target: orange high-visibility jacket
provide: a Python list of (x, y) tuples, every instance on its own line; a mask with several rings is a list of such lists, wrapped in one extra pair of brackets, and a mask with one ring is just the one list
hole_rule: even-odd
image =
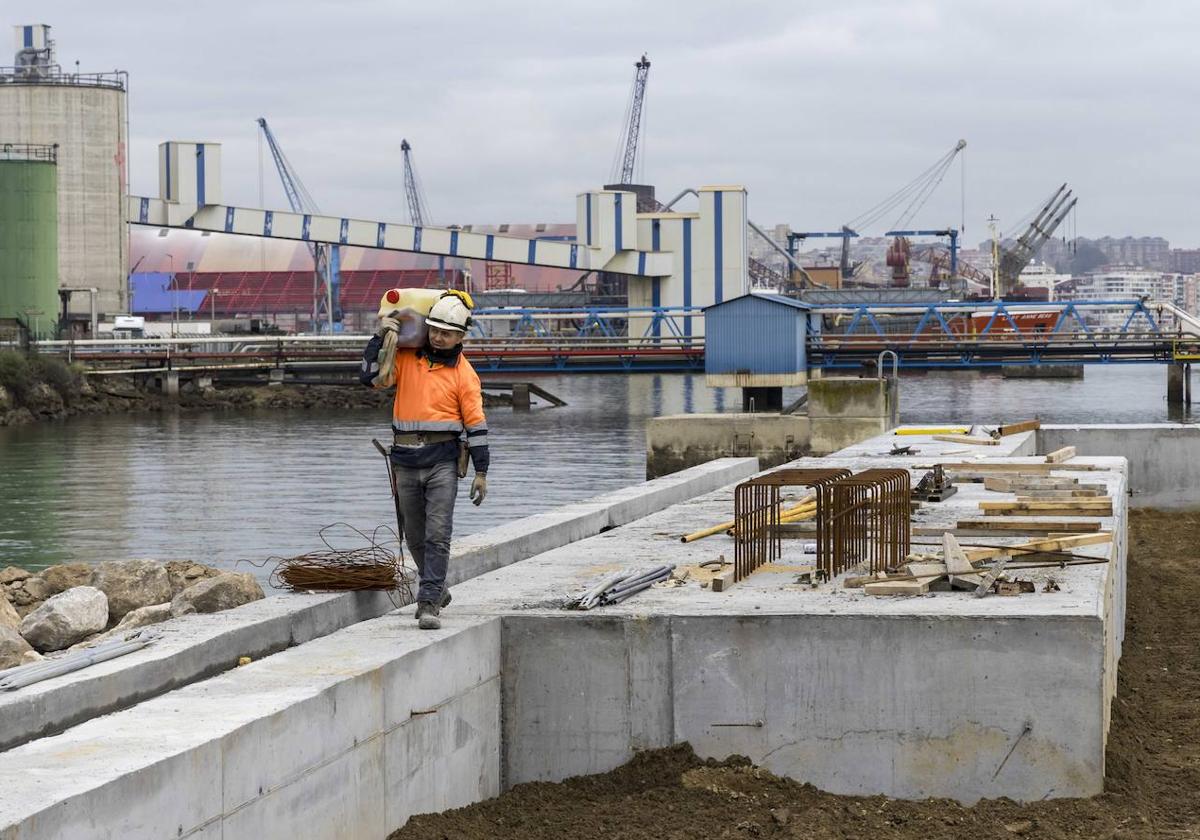
[(489, 458), (486, 416), (483, 411), (480, 379), (470, 362), (460, 354), (455, 365), (432, 362), (416, 350), (401, 348), (396, 351), (394, 364), (396, 393), (393, 405), (393, 430), (397, 433), (428, 432), (436, 431), (465, 433), (476, 472), (486, 472)]

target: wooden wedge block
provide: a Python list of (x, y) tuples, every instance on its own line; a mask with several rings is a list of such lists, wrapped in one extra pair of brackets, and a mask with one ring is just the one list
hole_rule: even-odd
[(1021, 533), (1054, 532), (1068, 534), (1099, 531), (1101, 523), (1097, 521), (1056, 521), (1052, 520), (1032, 521), (1017, 521), (1007, 517), (994, 517), (996, 518), (958, 520), (956, 529), (971, 531), (1003, 531)]
[(918, 595), (928, 593), (930, 585), (930, 580), (913, 580), (895, 579), (897, 580), (876, 581), (865, 583), (863, 587), (864, 592), (869, 595)]
[(1045, 457), (1046, 463), (1055, 464), (1061, 463), (1067, 461), (1076, 456), (1076, 448), (1072, 446), (1066, 446), (1047, 454)]
[(726, 591), (734, 585), (735, 570), (731, 567), (712, 578), (710, 584), (711, 591), (718, 592)]
[(1001, 426), (999, 430), (999, 435), (1003, 437), (1028, 431), (1034, 431), (1041, 428), (1040, 420), (1030, 420)]
[(1102, 498), (1105, 494), (1098, 490), (1038, 490), (1024, 488), (1011, 491), (1017, 494), (1016, 501), (1037, 501), (1083, 499), (1091, 499)]
[(972, 462), (950, 462), (942, 464), (944, 470), (952, 472), (960, 472), (973, 473), (979, 472), (998, 473), (1022, 473), (1032, 475), (1045, 475), (1052, 471), (1108, 471), (1108, 467), (1089, 464), (1074, 464), (1038, 462), (1032, 463), (1020, 463), (990, 462), (985, 460)]
[(965, 435), (933, 435), (932, 439), (936, 441), (975, 445), (980, 445), (991, 446), (998, 445), (1000, 441), (987, 437), (976, 437)]

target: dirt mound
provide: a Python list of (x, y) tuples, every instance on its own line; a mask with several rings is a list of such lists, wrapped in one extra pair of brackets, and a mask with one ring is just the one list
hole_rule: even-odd
[(679, 840), (763, 837), (832, 840), (869, 837), (878, 840), (956, 840), (960, 838), (1121, 838), (1200, 837), (1200, 561), (1200, 512), (1137, 511), (1131, 516), (1127, 634), (1108, 746), (1105, 794), (1090, 800), (1054, 800), (1024, 805), (1005, 800), (988, 800), (968, 808), (943, 799), (912, 802), (891, 799), (836, 796), (771, 774), (736, 756), (720, 763), (698, 759), (687, 744), (636, 756), (629, 764), (603, 775), (574, 778), (560, 784), (535, 783), (517, 786), (500, 798), (443, 814), (415, 817), (389, 840), (558, 840), (571, 836), (600, 840)]

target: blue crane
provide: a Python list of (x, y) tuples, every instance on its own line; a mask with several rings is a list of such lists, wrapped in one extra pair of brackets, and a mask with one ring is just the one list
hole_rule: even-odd
[(796, 258), (798, 250), (798, 244), (809, 238), (831, 238), (836, 237), (842, 239), (840, 259), (840, 272), (842, 279), (849, 279), (854, 275), (854, 268), (850, 265), (849, 248), (850, 239), (860, 237), (859, 233), (848, 226), (844, 226), (838, 231), (804, 232), (788, 232), (787, 237), (787, 250), (792, 257)]
[[(314, 260), (313, 319), (314, 331), (322, 332), (322, 324), (327, 324), (330, 332), (340, 329), (341, 317), (339, 296), (340, 288), (340, 248), (336, 245), (330, 246), (318, 243), (309, 243), (308, 248)], [(293, 212), (305, 214), (319, 214), (320, 210), (309, 192), (282, 151), (265, 118), (260, 117), (257, 121), (269, 148), (290, 206)]]
[(411, 146), (406, 139), (402, 139), (401, 148), (403, 160), (403, 170), (404, 184), (411, 225), (418, 227), (424, 227), (428, 222), (426, 215), (426, 203), (419, 184), (411, 157)]

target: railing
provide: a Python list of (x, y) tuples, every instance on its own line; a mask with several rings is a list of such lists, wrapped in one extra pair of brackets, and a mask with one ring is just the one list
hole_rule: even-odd
[(117, 71), (97, 73), (63, 73), (60, 65), (30, 65), (28, 66), (0, 66), (0, 84), (27, 84), (99, 87), (125, 90), (127, 86), (127, 75), (125, 71)]

